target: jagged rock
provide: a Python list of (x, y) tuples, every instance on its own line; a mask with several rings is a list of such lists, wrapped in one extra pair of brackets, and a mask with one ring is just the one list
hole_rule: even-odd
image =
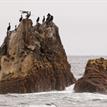
[(79, 79), (76, 83), (74, 89), (76, 92), (96, 92), (103, 93), (107, 93), (107, 60), (104, 59), (104, 58), (101, 58), (97, 59), (89, 60), (87, 64), (85, 72), (82, 78)]
[(58, 27), (52, 22), (51, 22), (47, 25), (46, 23), (40, 24), (35, 25), (37, 26), (33, 26), (32, 21), (33, 20), (27, 19), (23, 19), (16, 30), (8, 32), (3, 44), (2, 45), (0, 49), (0, 93), (17, 93), (38, 92), (42, 91), (59, 90), (64, 90), (66, 86), (68, 86), (74, 83), (75, 79), (73, 75), (70, 71), (70, 65), (67, 60), (66, 54), (63, 48), (63, 46), (60, 39), (58, 31)]

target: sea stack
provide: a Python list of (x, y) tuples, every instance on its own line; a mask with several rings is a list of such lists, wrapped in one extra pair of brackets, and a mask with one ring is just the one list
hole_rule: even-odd
[(7, 32), (7, 35), (1, 47), (0, 48), (0, 93), (25, 93), (38, 92), (56, 90), (63, 90), (68, 86), (74, 83), (75, 79), (73, 75), (70, 70), (71, 67), (67, 60), (67, 57), (59, 36), (58, 27), (52, 22), (51, 21), (48, 25), (44, 22), (43, 24), (38, 24), (34, 26), (33, 27), (33, 23), (31, 19), (23, 19), (20, 23), (17, 28), (17, 30)]

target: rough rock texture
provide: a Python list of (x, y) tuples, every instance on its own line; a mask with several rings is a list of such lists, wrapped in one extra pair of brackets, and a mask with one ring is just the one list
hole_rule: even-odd
[(89, 60), (87, 64), (85, 72), (82, 78), (79, 79), (76, 83), (74, 89), (76, 92), (96, 92), (103, 93), (107, 93), (107, 60), (104, 59), (104, 58), (101, 58), (97, 59)]
[(63, 48), (59, 35), (58, 31), (58, 27), (52, 22), (51, 22), (47, 24), (45, 23), (41, 24), (37, 23), (34, 27), (31, 19), (23, 19), (21, 23), (19, 25), (16, 31), (12, 31), (8, 32), (3, 44), (2, 45), (0, 49), (0, 93), (19, 93), (38, 92), (42, 91), (59, 90), (64, 90), (66, 86), (70, 86), (69, 85), (74, 83), (75, 79), (73, 75), (70, 71), (70, 65), (67, 60), (66, 54)]

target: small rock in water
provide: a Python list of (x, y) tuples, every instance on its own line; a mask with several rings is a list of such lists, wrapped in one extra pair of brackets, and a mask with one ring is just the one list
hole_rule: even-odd
[(79, 79), (76, 83), (74, 87), (74, 90), (77, 92), (93, 92), (106, 93), (107, 95), (107, 60), (103, 58), (101, 58), (97, 59), (89, 60), (87, 64), (85, 72), (82, 78)]

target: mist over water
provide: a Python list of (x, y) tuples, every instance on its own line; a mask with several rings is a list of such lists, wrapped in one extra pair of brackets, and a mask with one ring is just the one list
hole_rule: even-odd
[[(1, 94), (0, 97), (0, 107), (107, 107), (107, 95), (105, 95), (97, 93), (75, 93), (73, 89), (74, 85), (75, 84), (71, 85), (73, 86), (67, 87), (65, 91), (58, 91), (44, 92), (38, 93), (20, 94)], [(86, 62), (87, 64), (88, 59), (93, 58), (99, 58), (99, 56), (81, 56), (83, 57), (77, 56), (70, 56), (72, 57), (68, 57), (69, 62), (71, 65), (71, 70), (76, 78), (78, 79), (79, 78), (83, 75), (85, 68)], [(103, 58), (107, 58), (107, 57), (105, 57)]]

